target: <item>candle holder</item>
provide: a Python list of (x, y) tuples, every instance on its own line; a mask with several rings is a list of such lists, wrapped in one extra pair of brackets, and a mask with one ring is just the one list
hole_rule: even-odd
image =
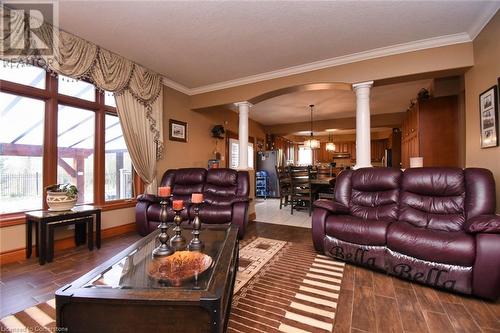
[(195, 216), (192, 222), (192, 226), (193, 230), (192, 233), (193, 237), (190, 242), (187, 248), (191, 251), (200, 251), (204, 248), (204, 244), (200, 239), (201, 221), (199, 217), (199, 211), (200, 207), (199, 207), (201, 203), (197, 203), (195, 204), (194, 205), (194, 210)]
[(182, 229), (180, 225), (182, 221), (181, 214), (182, 210), (186, 209), (184, 207), (180, 209), (174, 209), (175, 214), (174, 221), (175, 225), (176, 225), (173, 230), (174, 230), (175, 234), (170, 240), (170, 246), (176, 250), (182, 250), (186, 249), (186, 241), (184, 237), (182, 235)]
[(167, 211), (168, 203), (172, 197), (170, 196), (166, 197), (160, 197), (160, 223), (158, 227), (160, 230), (160, 235), (159, 233), (158, 238), (160, 245), (154, 249), (152, 253), (153, 257), (163, 257), (172, 255), (175, 251), (169, 244), (169, 237), (167, 232), (170, 226), (167, 222)]

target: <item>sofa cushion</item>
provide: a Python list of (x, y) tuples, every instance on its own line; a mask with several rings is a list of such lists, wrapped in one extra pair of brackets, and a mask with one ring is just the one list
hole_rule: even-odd
[(354, 171), (351, 176), (352, 190), (349, 205), (351, 215), (364, 219), (377, 220), (396, 220), (398, 216), (399, 189), (401, 178), (401, 171), (393, 168), (363, 168)]
[[(232, 205), (202, 205), (199, 212), (199, 216), (202, 223), (213, 224), (217, 224), (230, 223), (232, 220)], [(190, 216), (194, 217), (194, 212), (190, 212)]]
[(165, 186), (172, 186), (172, 192), (174, 201), (178, 199), (185, 200), (189, 200), (192, 193), (201, 193), (206, 179), (207, 170), (200, 168), (188, 168), (184, 169), (172, 170), (167, 171), (172, 176), (166, 177), (164, 175), (164, 181), (162, 180)]
[(465, 183), (463, 170), (458, 168), (416, 168), (414, 169), (408, 169), (404, 172), (403, 177), (400, 201), (399, 221), (407, 222), (415, 226), (437, 230), (450, 231), (461, 231), (465, 221), (464, 207), (465, 203)]
[(395, 222), (388, 228), (387, 239), (387, 247), (392, 250), (403, 254), (423, 260), (445, 264), (465, 266), (472, 266), (475, 259), (475, 242), (474, 237), (461, 231), (456, 232), (436, 230), (426, 228), (418, 227), (406, 222)]
[(212, 205), (220, 205), (224, 206), (232, 203), (232, 199), (236, 196), (238, 189), (238, 171), (230, 169), (209, 169), (207, 173), (206, 183), (203, 190), (205, 202)]
[(382, 246), (386, 244), (386, 237), (387, 229), (390, 223), (388, 220), (368, 220), (348, 215), (331, 215), (327, 217), (325, 229), (326, 235), (331, 236), (344, 241), (356, 244), (369, 245), (377, 245)]
[[(160, 217), (159, 219), (161, 207), (159, 204), (153, 204), (148, 207), (147, 212), (147, 219), (151, 221), (153, 221), (160, 222)], [(168, 206), (167, 209), (167, 221), (173, 221), (173, 219), (175, 215), (175, 213), (171, 207), (172, 206)], [(181, 213), (182, 220), (187, 220), (188, 218), (188, 214), (187, 209), (184, 209)]]

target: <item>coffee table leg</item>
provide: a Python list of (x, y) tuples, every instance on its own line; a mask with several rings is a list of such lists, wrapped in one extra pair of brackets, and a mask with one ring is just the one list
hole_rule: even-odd
[(96, 214), (96, 245), (99, 250), (101, 246), (101, 211), (98, 211)]
[(26, 258), (30, 258), (32, 254), (32, 222), (27, 216), (26, 223)]
[(54, 251), (54, 227), (50, 226), (48, 226), (48, 237), (47, 256), (47, 262), (51, 262), (53, 261)]
[(92, 217), (86, 222), (87, 226), (87, 238), (88, 248), (91, 252), (93, 249), (93, 217)]
[(39, 248), (40, 241), (39, 243), (40, 233), (40, 226), (41, 222), (39, 221), (37, 222), (35, 222), (35, 251), (36, 257), (39, 257), (40, 253)]
[(40, 235), (39, 244), (40, 248), (39, 255), (39, 261), (40, 265), (44, 265), (45, 263), (46, 257), (47, 229), (47, 225), (41, 221), (39, 223), (40, 231)]

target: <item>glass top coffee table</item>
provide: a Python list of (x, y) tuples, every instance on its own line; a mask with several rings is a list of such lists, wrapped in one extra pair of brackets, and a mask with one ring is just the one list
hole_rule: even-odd
[[(143, 332), (160, 331), (177, 332), (223, 332), (227, 324), (237, 268), (238, 254), (237, 227), (216, 226), (202, 230), (201, 238), (205, 245), (202, 253), (209, 255), (213, 261), (210, 267), (202, 273), (181, 281), (173, 281), (151, 277), (150, 268), (157, 259), (152, 257), (151, 252), (159, 244), (157, 240), (158, 230), (140, 240), (82, 277), (58, 290), (56, 294), (56, 314), (58, 327), (68, 328), (70, 332), (112, 331), (117, 332)], [(187, 240), (191, 239), (190, 229), (182, 231)]]

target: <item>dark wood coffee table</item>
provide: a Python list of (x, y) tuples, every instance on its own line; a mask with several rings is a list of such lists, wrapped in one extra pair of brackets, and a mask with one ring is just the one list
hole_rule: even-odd
[[(158, 244), (157, 238), (158, 232), (154, 232), (140, 240), (95, 269), (73, 282), (56, 291), (56, 308), (57, 326), (73, 332), (224, 332), (227, 326), (238, 261), (237, 227), (218, 226), (202, 230), (201, 238), (205, 244), (203, 252), (211, 256), (214, 262), (210, 268), (199, 276), (182, 282), (180, 286), (174, 286), (169, 283), (155, 280), (148, 276), (147, 268), (153, 259), (151, 253)], [(187, 240), (191, 239), (190, 229), (182, 231)]]

